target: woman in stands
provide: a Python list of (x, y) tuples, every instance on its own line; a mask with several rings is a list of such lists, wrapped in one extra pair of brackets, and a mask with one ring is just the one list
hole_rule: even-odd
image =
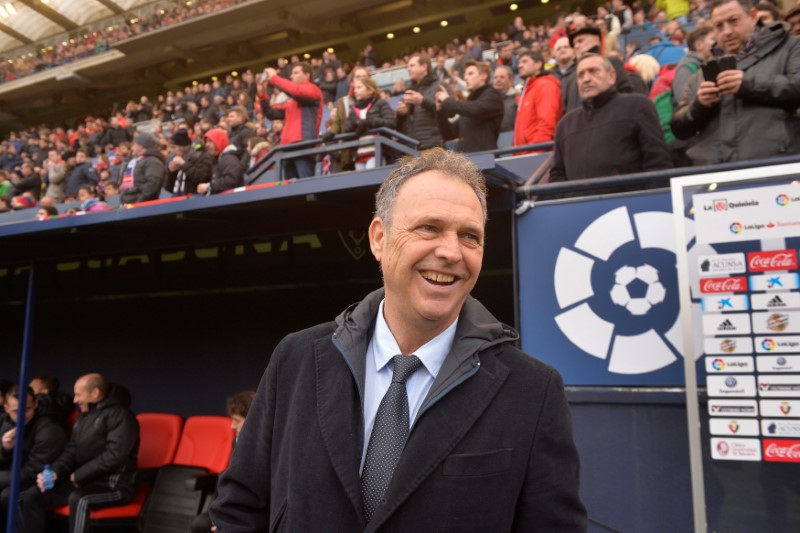
[[(353, 101), (351, 105), (351, 111), (345, 123), (344, 132), (356, 132), (360, 137), (369, 130), (382, 127), (395, 128), (395, 113), (387, 101), (380, 97), (380, 91), (375, 81), (368, 77), (353, 80)], [(358, 147), (355, 162), (356, 170), (370, 169), (376, 166), (374, 145), (367, 145)]]

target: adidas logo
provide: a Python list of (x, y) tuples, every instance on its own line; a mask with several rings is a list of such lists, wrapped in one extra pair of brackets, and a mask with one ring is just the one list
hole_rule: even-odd
[(734, 331), (737, 329), (730, 320), (731, 319), (727, 319), (721, 323), (716, 330), (721, 331)]
[(767, 304), (766, 306), (767, 308), (778, 307), (786, 307), (786, 303), (781, 299), (779, 295), (775, 295)]

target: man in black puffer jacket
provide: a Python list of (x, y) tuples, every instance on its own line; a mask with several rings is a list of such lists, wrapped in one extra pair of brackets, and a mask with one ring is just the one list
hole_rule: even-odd
[(110, 384), (101, 374), (86, 374), (77, 380), (74, 387), (74, 402), (81, 411), (75, 424), (72, 437), (65, 449), (52, 465), (55, 477), (55, 487), (45, 492), (42, 473), (37, 476), (37, 486), (24, 491), (20, 498), (19, 533), (43, 532), (45, 525), (45, 510), (47, 506), (60, 506), (68, 503), (70, 508), (70, 533), (83, 533), (89, 530), (89, 510), (127, 502), (133, 494), (133, 478), (136, 470), (139, 444), (139, 425), (130, 407), (130, 395), (125, 388)]
[(135, 137), (132, 147), (133, 154), (138, 160), (133, 172), (132, 183), (128, 184), (124, 178), (121, 189), (120, 204), (136, 203), (158, 199), (167, 176), (167, 172), (164, 162), (164, 157), (158, 149), (157, 140), (151, 134), (141, 133)]
[(423, 54), (413, 54), (409, 60), (408, 67), (409, 76), (411, 81), (411, 88), (405, 92), (397, 107), (397, 131), (421, 142), (418, 149), (423, 150), (443, 145), (442, 135), (439, 130), (436, 113), (436, 103), (435, 94), (440, 84), (438, 77), (431, 73), (431, 65), (430, 58)]
[(226, 132), (219, 128), (214, 128), (204, 134), (205, 146), (207, 151), (216, 161), (210, 183), (202, 183), (197, 186), (197, 193), (202, 194), (215, 194), (244, 185), (244, 171), (242, 167), (236, 146), (230, 143)]

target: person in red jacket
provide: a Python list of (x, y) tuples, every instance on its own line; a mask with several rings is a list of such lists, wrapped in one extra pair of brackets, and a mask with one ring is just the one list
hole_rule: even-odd
[(540, 54), (528, 50), (519, 54), (518, 64), (519, 74), (525, 81), (525, 87), (519, 101), (514, 132), (513, 146), (519, 146), (550, 141), (554, 139), (556, 126), (563, 113), (560, 83), (555, 77), (543, 71), (544, 60)]
[[(291, 72), (291, 81), (281, 77), (274, 68), (266, 68), (262, 77), (263, 83), (259, 84), (259, 97), (264, 114), (271, 120), (280, 119), (284, 120), (284, 128), (281, 138), (281, 145), (318, 138), (321, 119), (323, 112), (323, 96), (318, 86), (311, 82), (312, 68), (307, 62), (295, 64)], [(315, 160), (313, 156), (284, 160), (283, 179), (310, 177), (314, 175)], [(266, 89), (266, 85), (275, 86), (290, 97), (285, 103), (270, 105), (269, 94)]]

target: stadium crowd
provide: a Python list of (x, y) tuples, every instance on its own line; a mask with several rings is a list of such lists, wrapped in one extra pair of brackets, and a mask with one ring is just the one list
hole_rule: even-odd
[[(747, 0), (659, 0), (654, 4), (616, 0), (598, 7), (596, 13), (562, 12), (557, 5), (552, 18), (528, 25), (518, 16), (508, 27), (488, 35), (473, 35), (440, 45), (425, 45), (383, 62), (369, 44), (354, 63), (341, 62), (331, 49), (305, 63), (296, 55), (258, 72), (248, 71), (128, 103), (89, 117), (72, 127), (42, 125), (11, 133), (0, 145), (0, 211), (37, 208), (40, 220), (62, 212), (56, 204), (76, 201), (71, 210), (88, 212), (111, 209), (104, 197), (117, 197), (122, 205), (159, 199), (162, 189), (173, 195), (215, 194), (244, 185), (246, 172), (275, 146), (316, 139), (329, 144), (335, 134), (351, 132), (364, 141), (358, 148), (287, 160), (281, 176), (286, 179), (376, 166), (372, 129), (388, 126), (418, 141), (420, 150), (444, 145), (468, 152), (497, 149), (500, 134), (507, 131), (522, 154), (555, 146), (550, 181), (583, 179), (730, 161), (740, 161), (797, 153), (800, 94), (800, 7), (782, 13), (776, 5), (762, 2), (754, 6)], [(403, 64), (408, 75), (388, 86), (378, 86), (376, 71)]]

